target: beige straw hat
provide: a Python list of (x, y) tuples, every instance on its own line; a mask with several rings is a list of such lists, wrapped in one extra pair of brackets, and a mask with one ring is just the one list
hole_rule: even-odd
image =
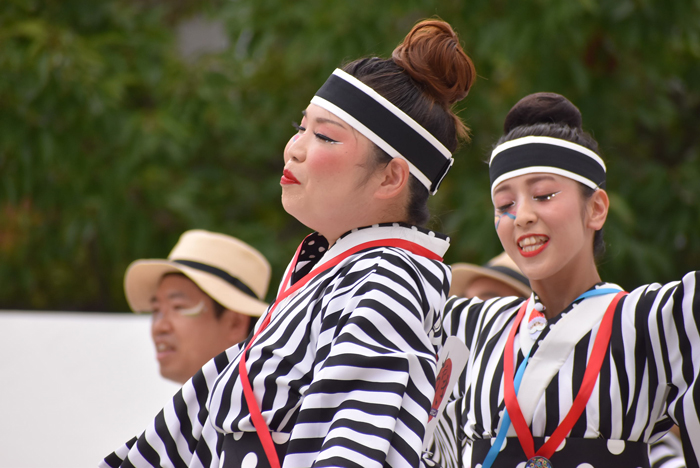
[(524, 297), (529, 297), (531, 293), (531, 288), (527, 279), (518, 268), (514, 261), (504, 252), (489, 261), (486, 265), (482, 266), (464, 263), (458, 263), (451, 265), (452, 271), (452, 281), (450, 291), (450, 295), (461, 295), (466, 288), (475, 280), (480, 277), (486, 277), (496, 279), (510, 286), (520, 293)]
[(152, 299), (164, 274), (175, 272), (182, 273), (194, 282), (208, 295), (227, 309), (252, 316), (259, 316), (269, 307), (263, 300), (267, 292), (271, 275), (271, 267), (263, 255), (242, 241), (227, 235), (201, 230), (191, 230), (184, 232), (166, 260), (160, 259), (146, 259), (134, 261), (127, 269), (124, 282), (126, 298), (132, 310), (136, 312), (150, 311)]

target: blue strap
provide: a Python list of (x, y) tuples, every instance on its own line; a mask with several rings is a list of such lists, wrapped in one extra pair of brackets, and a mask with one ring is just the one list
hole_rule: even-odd
[[(501, 428), (498, 432), (496, 439), (492, 445), (482, 465), (482, 468), (490, 468), (492, 465), (501, 449), (511, 423), (507, 410), (504, 408), (503, 418), (501, 424)], [(606, 294), (619, 293), (620, 289), (610, 288), (601, 288), (587, 291), (576, 298), (573, 302), (590, 297), (602, 295)], [(514, 388), (517, 395), (522, 378), (529, 358), (530, 352), (529, 352), (519, 367), (514, 378)]]
[[(499, 453), (511, 423), (507, 410), (504, 407), (504, 413), (501, 425), (501, 429), (498, 433), (495, 441), (491, 447), (482, 465), (482, 468), (490, 468)], [(516, 372), (514, 380), (514, 385), (516, 396), (529, 358), (530, 352), (528, 353)]]
[(575, 302), (580, 299), (584, 299), (590, 297), (607, 294), (616, 294), (622, 291), (621, 289), (611, 288), (602, 288), (598, 289), (593, 289), (585, 292), (579, 296), (572, 302)]

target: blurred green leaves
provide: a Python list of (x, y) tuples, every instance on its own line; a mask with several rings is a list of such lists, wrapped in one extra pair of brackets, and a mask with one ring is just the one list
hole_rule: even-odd
[[(700, 264), (700, 27), (700, 3), (696, 0), (669, 2), (645, 0), (503, 1), (320, 1), (238, 0), (211, 2), (13, 0), (0, 8), (0, 308), (125, 310), (121, 278), (132, 259), (165, 257), (184, 229), (201, 228), (230, 233), (257, 247), (272, 261), (275, 282), (307, 229), (285, 214), (279, 202), (283, 146), (293, 131), (291, 125), (334, 67), (364, 55), (388, 56), (416, 20), (437, 15), (452, 23), (475, 62), (480, 78), (459, 110), (473, 132), (472, 143), (459, 151), (452, 171), (431, 203), (436, 226), (454, 239), (446, 261), (484, 262), (501, 250), (493, 229), (485, 159), (499, 134), (505, 113), (518, 99), (534, 91), (552, 91), (564, 94), (582, 109), (585, 127), (598, 139), (608, 165), (608, 187), (613, 203), (606, 229), (608, 253), (601, 265), (603, 277), (629, 288), (645, 282), (674, 279)], [(224, 23), (230, 46), (223, 51), (185, 60), (178, 55), (176, 32), (179, 23), (197, 15)]]

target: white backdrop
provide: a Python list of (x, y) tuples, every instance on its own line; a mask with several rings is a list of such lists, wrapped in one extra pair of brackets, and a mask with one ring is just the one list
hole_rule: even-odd
[(139, 434), (178, 389), (178, 385), (160, 377), (149, 332), (149, 317), (130, 314), (35, 312), (18, 312), (0, 311), (0, 468), (71, 468), (94, 467), (105, 456), (132, 437)]

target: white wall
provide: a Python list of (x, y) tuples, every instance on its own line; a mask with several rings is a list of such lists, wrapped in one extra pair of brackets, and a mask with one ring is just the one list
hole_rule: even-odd
[(94, 467), (105, 456), (132, 437), (140, 433), (180, 386), (160, 377), (149, 333), (149, 317), (132, 314), (11, 312), (0, 311), (0, 468), (71, 468)]

